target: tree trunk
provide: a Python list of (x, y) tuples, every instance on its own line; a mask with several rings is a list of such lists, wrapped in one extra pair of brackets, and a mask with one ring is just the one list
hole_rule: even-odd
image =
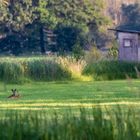
[(40, 28), (40, 43), (41, 53), (44, 54), (45, 54), (46, 50), (45, 48), (44, 37), (43, 24)]

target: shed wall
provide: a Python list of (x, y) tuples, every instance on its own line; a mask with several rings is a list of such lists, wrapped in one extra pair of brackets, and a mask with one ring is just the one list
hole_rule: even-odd
[[(139, 39), (139, 35), (135, 33), (129, 33), (119, 32), (118, 35), (119, 47), (120, 45), (119, 50), (119, 58), (120, 60), (131, 61), (138, 61), (138, 47), (140, 46), (139, 43), (140, 43)], [(129, 47), (125, 47), (124, 44), (124, 39), (128, 39), (132, 41), (132, 45)]]

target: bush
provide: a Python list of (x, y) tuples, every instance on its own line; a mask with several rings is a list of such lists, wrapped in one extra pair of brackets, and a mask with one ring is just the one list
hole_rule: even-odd
[(88, 64), (97, 62), (98, 61), (102, 59), (102, 54), (100, 50), (96, 48), (98, 47), (94, 46), (91, 48), (90, 49), (85, 56), (85, 59)]
[(101, 62), (91, 63), (93, 64), (88, 64), (83, 71), (83, 74), (90, 75), (92, 75), (95, 80), (111, 80), (122, 79), (126, 79), (126, 76), (128, 76), (132, 78), (137, 78), (137, 74), (135, 68), (136, 66), (139, 71), (140, 69), (140, 63), (135, 62), (131, 62), (115, 61), (99, 61)]
[(72, 52), (74, 57), (77, 61), (83, 58), (84, 56), (84, 51), (82, 47), (81, 47), (79, 43), (78, 43), (74, 45)]
[(119, 48), (118, 44), (116, 40), (112, 40), (114, 41), (110, 42), (109, 48), (110, 48), (107, 55), (107, 58), (111, 60), (117, 60), (118, 58), (119, 53), (119, 49), (117, 48)]

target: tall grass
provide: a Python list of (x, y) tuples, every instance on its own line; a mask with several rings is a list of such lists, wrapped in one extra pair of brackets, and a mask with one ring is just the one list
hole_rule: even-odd
[(139, 77), (140, 65), (140, 63), (134, 62), (130, 62), (110, 61), (100, 61), (93, 63), (88, 63), (84, 60), (78, 60), (78, 61), (72, 57), (42, 57), (33, 57), (29, 58), (0, 58), (0, 81), (2, 81), (6, 83), (19, 83), (28, 81), (32, 80), (39, 81), (44, 81), (75, 80), (84, 80), (88, 81), (93, 79), (96, 80), (107, 80), (126, 79), (126, 77), (129, 77), (134, 78)]
[(95, 80), (111, 80), (122, 79), (126, 79), (127, 75), (128, 76), (132, 78), (137, 78), (137, 73), (135, 68), (137, 68), (137, 71), (140, 71), (140, 63), (136, 62), (131, 62), (115, 61), (98, 61), (100, 62), (96, 62), (91, 64), (91, 63), (86, 66), (83, 72), (83, 74), (90, 75), (92, 75)]
[(4, 82), (11, 83), (16, 83), (23, 82), (27, 79), (32, 80), (46, 81), (61, 80), (70, 80), (71, 78), (71, 73), (68, 68), (69, 67), (64, 67), (56, 58), (38, 57), (34, 58), (5, 58), (7, 59), (1, 58), (0, 65), (0, 80)]
[(63, 80), (67, 79), (67, 80), (71, 78), (71, 74), (67, 68), (65, 67), (64, 67), (56, 61), (54, 60), (50, 60), (45, 59), (41, 60), (36, 60), (28, 61), (27, 64), (28, 69), (27, 72), (28, 77), (32, 78), (30, 79), (39, 80), (45, 80), (49, 81), (54, 80)]
[(10, 82), (14, 83), (18, 83), (23, 79), (24, 75), (24, 70), (23, 66), (19, 63), (15, 61), (11, 62), (1, 61), (0, 64), (0, 80), (5, 82), (12, 83)]
[(24, 139), (24, 140), (28, 139), (33, 140), (95, 140), (139, 140), (140, 138), (140, 119), (139, 117), (140, 113), (137, 114), (134, 110), (129, 110), (125, 114), (121, 109), (117, 108), (119, 109), (113, 111), (108, 109), (104, 112), (99, 108), (95, 108), (97, 109), (93, 109), (93, 111), (89, 113), (87, 110), (83, 109), (80, 110), (80, 114), (78, 115), (70, 113), (67, 113), (63, 115), (60, 115), (56, 113), (50, 117), (49, 118), (47, 112), (25, 112), (17, 113), (6, 112), (6, 114), (2, 117), (1, 115), (0, 124), (0, 131), (1, 129), (0, 138), (2, 140), (20, 140)]
[(81, 79), (82, 75), (82, 72), (86, 64), (84, 60), (78, 60), (78, 61), (72, 57), (31, 57), (27, 58), (0, 58), (0, 80), (4, 82), (13, 83), (17, 83), (24, 82), (28, 80), (43, 81), (47, 81), (66, 80), (70, 80)]
[(71, 73), (72, 79), (78, 80), (82, 80), (83, 77), (82, 72), (84, 69), (86, 65), (86, 62), (82, 59), (76, 60), (75, 58), (71, 57), (62, 57), (64, 58), (60, 57), (59, 58), (60, 64), (61, 64), (65, 67), (69, 69), (70, 73)]

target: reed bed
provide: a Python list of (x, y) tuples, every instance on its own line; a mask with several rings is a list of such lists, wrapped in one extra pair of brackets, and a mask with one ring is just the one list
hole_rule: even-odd
[(68, 68), (69, 67), (64, 67), (64, 66), (57, 58), (53, 57), (52, 58), (46, 57), (35, 57), (31, 58), (0, 58), (1, 59), (0, 64), (0, 80), (6, 83), (18, 83), (32, 80), (39, 81), (48, 81), (65, 80), (70, 80), (71, 78), (71, 73)]
[(139, 62), (133, 62), (117, 61), (100, 61), (93, 63), (89, 63), (88, 66), (87, 64), (83, 72), (83, 74), (88, 75), (92, 75), (93, 79), (96, 80), (110, 80), (125, 79), (130, 77), (131, 78), (139, 78), (140, 64)]
[(41, 57), (23, 57), (19, 58), (15, 57), (11, 58), (4, 57), (0, 58), (0, 81), (7, 83), (19, 83), (32, 81), (54, 81), (75, 80), (83, 81), (102, 80), (111, 80), (131, 78), (139, 78), (140, 76), (140, 63), (136, 62), (132, 62), (110, 61), (100, 61), (93, 63), (88, 63), (83, 59), (77, 61), (75, 58), (71, 57), (47, 57), (43, 56)]
[[(86, 62), (83, 60), (78, 60), (78, 62), (75, 58), (71, 57), (47, 57), (44, 56), (40, 57), (18, 57), (20, 58), (14, 57), (16, 58), (12, 57), (1, 57), (0, 60), (0, 79), (2, 82), (9, 83), (17, 83), (33, 81), (54, 81), (73, 80), (81, 80), (84, 76), (83, 77), (82, 72), (85, 66), (86, 66)], [(89, 79), (86, 76), (85, 77), (85, 78)]]

